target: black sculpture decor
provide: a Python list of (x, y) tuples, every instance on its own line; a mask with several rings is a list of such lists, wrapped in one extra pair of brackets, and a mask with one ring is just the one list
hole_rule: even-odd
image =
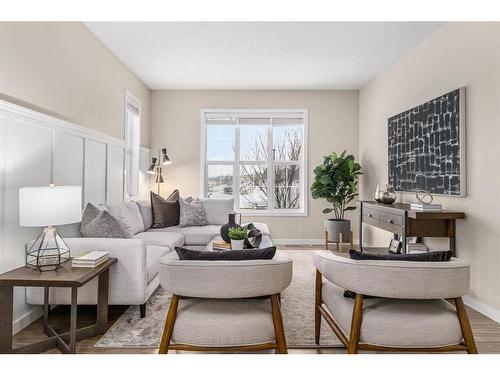
[(254, 223), (250, 223), (244, 227), (248, 230), (248, 234), (247, 239), (246, 238), (244, 244), (246, 248), (258, 248), (261, 243), (262, 239), (262, 233), (252, 224)]
[(230, 240), (228, 232), (230, 228), (234, 227), (238, 227), (241, 228), (241, 225), (237, 224), (236, 221), (236, 213), (231, 213), (227, 216), (229, 216), (228, 220), (230, 221), (222, 226), (220, 230), (220, 234), (222, 238), (226, 243), (230, 243)]

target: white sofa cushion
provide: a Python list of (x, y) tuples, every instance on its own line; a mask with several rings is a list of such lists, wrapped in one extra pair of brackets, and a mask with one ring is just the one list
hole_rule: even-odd
[[(443, 299), (428, 300), (387, 299), (383, 298), (365, 298), (363, 306), (363, 318), (361, 328), (360, 343), (393, 347), (437, 347), (458, 344), (463, 340), (459, 322), (454, 307)], [(322, 295), (324, 303), (345, 335), (349, 338), (353, 310), (354, 300), (343, 296), (343, 289), (325, 280), (322, 287)]]
[(147, 282), (150, 283), (153, 279), (159, 272), (159, 259), (164, 256), (171, 251), (170, 249), (162, 246), (147, 246), (147, 258), (146, 262), (147, 276)]
[(273, 342), (275, 337), (271, 311), (271, 305), (269, 299), (262, 300), (242, 299), (237, 300), (187, 299), (180, 300), (175, 324), (172, 336), (172, 341), (179, 344), (185, 344), (214, 347), (240, 346)]
[(121, 221), (134, 235), (144, 230), (144, 222), (136, 202), (131, 201), (131, 202), (118, 203), (118, 204), (105, 205), (106, 209), (115, 217)]
[(201, 201), (205, 211), (208, 224), (217, 225), (222, 225), (228, 223), (228, 214), (234, 211), (234, 198), (227, 199), (202, 198)]
[(144, 240), (147, 246), (155, 245), (156, 246), (162, 246), (170, 248), (170, 250), (174, 250), (176, 246), (184, 246), (184, 235), (175, 232), (159, 231), (154, 231), (150, 230), (148, 231), (139, 233), (134, 236), (134, 238)]
[(206, 225), (204, 226), (195, 226), (183, 227), (175, 226), (163, 228), (153, 229), (148, 230), (147, 232), (172, 232), (180, 234), (184, 237), (184, 245), (205, 245), (214, 237), (220, 234), (220, 226), (216, 225)]

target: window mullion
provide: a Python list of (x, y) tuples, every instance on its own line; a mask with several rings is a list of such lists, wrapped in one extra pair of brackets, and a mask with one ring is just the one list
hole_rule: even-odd
[(233, 194), (236, 206), (235, 209), (240, 209), (241, 205), (240, 204), (240, 188), (239, 190), (240, 182), (240, 136), (239, 119), (240, 118), (236, 117), (235, 138), (235, 157), (233, 163)]
[(274, 209), (274, 178), (273, 159), (273, 155), (272, 151), (273, 147), (273, 120), (271, 116), (270, 121), (270, 126), (268, 130), (268, 143), (267, 178), (268, 202), (268, 210), (271, 211)]

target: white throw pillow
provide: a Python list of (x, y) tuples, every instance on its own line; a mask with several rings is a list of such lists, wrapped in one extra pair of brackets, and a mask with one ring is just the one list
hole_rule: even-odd
[(228, 223), (228, 214), (234, 211), (234, 198), (226, 199), (203, 198), (201, 201), (205, 210), (206, 216), (208, 223), (214, 225), (222, 225)]
[(132, 233), (136, 234), (144, 231), (144, 223), (143, 219), (136, 202), (131, 201), (122, 203), (106, 205), (106, 209), (115, 217), (121, 221), (127, 229), (129, 229)]

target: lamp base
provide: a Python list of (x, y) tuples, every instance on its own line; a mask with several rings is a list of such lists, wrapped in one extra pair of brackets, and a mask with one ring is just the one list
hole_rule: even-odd
[(70, 249), (58, 232), (55, 227), (50, 226), (45, 228), (32, 245), (26, 254), (26, 266), (37, 270), (41, 272), (48, 271), (56, 271), (70, 260)]

